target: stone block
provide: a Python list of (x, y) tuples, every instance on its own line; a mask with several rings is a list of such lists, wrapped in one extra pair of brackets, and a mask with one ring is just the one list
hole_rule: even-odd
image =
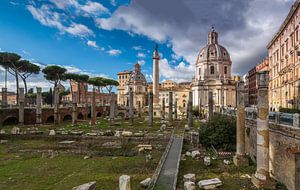
[(140, 186), (144, 188), (146, 188), (150, 185), (151, 181), (151, 178), (146, 178), (146, 179), (140, 182)]
[(130, 131), (123, 131), (122, 134), (123, 137), (129, 137), (133, 136), (133, 133)]
[(11, 134), (16, 135), (20, 134), (20, 128), (16, 127), (13, 127), (11, 131)]
[(50, 130), (49, 133), (50, 137), (51, 136), (57, 135), (56, 134), (55, 130)]
[(196, 180), (196, 175), (192, 173), (187, 173), (189, 174), (185, 174), (183, 177), (183, 181), (186, 182), (190, 181), (191, 182), (195, 182)]
[(198, 182), (198, 185), (200, 189), (214, 189), (222, 185), (222, 181), (218, 178), (214, 178), (212, 179), (202, 180)]
[(200, 156), (200, 154), (199, 150), (194, 150), (196, 151), (192, 151), (191, 156), (194, 158)]
[(258, 179), (254, 174), (253, 174), (251, 178), (251, 182), (253, 183), (256, 188), (261, 189), (270, 189), (268, 190), (276, 189), (276, 184), (275, 180), (274, 180), (269, 177), (265, 180)]
[(96, 182), (94, 181), (92, 182), (86, 183), (79, 186), (77, 186), (71, 189), (74, 190), (94, 190), (96, 187)]
[(190, 181), (186, 181), (185, 183), (184, 181), (184, 190), (195, 190), (196, 189), (195, 184), (195, 182)]
[(211, 158), (209, 156), (205, 156), (204, 159), (204, 165), (207, 166), (211, 165)]
[(235, 166), (247, 166), (249, 165), (249, 161), (248, 157), (244, 155), (245, 156), (239, 155), (235, 155), (233, 158), (233, 162)]
[(130, 183), (130, 176), (126, 175), (122, 175), (121, 177), (120, 175), (119, 182), (119, 190), (131, 190)]

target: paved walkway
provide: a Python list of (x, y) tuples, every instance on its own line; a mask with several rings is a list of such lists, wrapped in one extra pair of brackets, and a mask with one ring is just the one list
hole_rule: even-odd
[(176, 167), (178, 166), (180, 161), (181, 151), (183, 141), (183, 137), (177, 137), (175, 136), (170, 148), (169, 152), (163, 165), (162, 169), (160, 173), (154, 189), (157, 190), (171, 190), (176, 188), (178, 168)]

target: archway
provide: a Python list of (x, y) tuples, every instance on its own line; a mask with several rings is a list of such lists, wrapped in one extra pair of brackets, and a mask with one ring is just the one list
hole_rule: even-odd
[(102, 116), (101, 112), (98, 112), (96, 116), (97, 117), (101, 117)]
[(63, 122), (71, 122), (72, 120), (72, 116), (70, 115), (65, 115), (63, 119)]
[(53, 123), (54, 123), (54, 116), (52, 115), (53, 116), (49, 116), (46, 121), (46, 124)]
[(3, 126), (8, 125), (14, 125), (18, 124), (18, 119), (15, 117), (8, 117), (8, 118), (4, 120), (3, 125)]
[(79, 121), (80, 120), (83, 120), (84, 118), (83, 114), (81, 113), (79, 113), (77, 117)]

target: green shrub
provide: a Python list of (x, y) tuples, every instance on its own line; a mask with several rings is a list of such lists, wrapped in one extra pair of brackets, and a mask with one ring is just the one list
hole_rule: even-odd
[(205, 147), (209, 147), (212, 145), (217, 149), (223, 149), (229, 151), (233, 151), (235, 150), (236, 142), (236, 121), (234, 117), (226, 116), (218, 114), (215, 114), (212, 119), (203, 125), (201, 127), (199, 131), (199, 139), (201, 144)]
[(279, 112), (288, 113), (300, 113), (300, 110), (299, 109), (285, 108), (280, 107), (279, 110)]

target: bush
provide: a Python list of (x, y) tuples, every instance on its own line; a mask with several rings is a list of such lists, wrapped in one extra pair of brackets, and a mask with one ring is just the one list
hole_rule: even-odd
[(300, 110), (298, 109), (284, 108), (280, 107), (279, 110), (279, 112), (288, 113), (300, 113)]
[(236, 122), (235, 118), (218, 114), (215, 114), (212, 119), (203, 125), (201, 127), (199, 131), (199, 139), (201, 144), (205, 147), (209, 147), (212, 145), (217, 149), (223, 149), (227, 151), (234, 151), (236, 146)]

